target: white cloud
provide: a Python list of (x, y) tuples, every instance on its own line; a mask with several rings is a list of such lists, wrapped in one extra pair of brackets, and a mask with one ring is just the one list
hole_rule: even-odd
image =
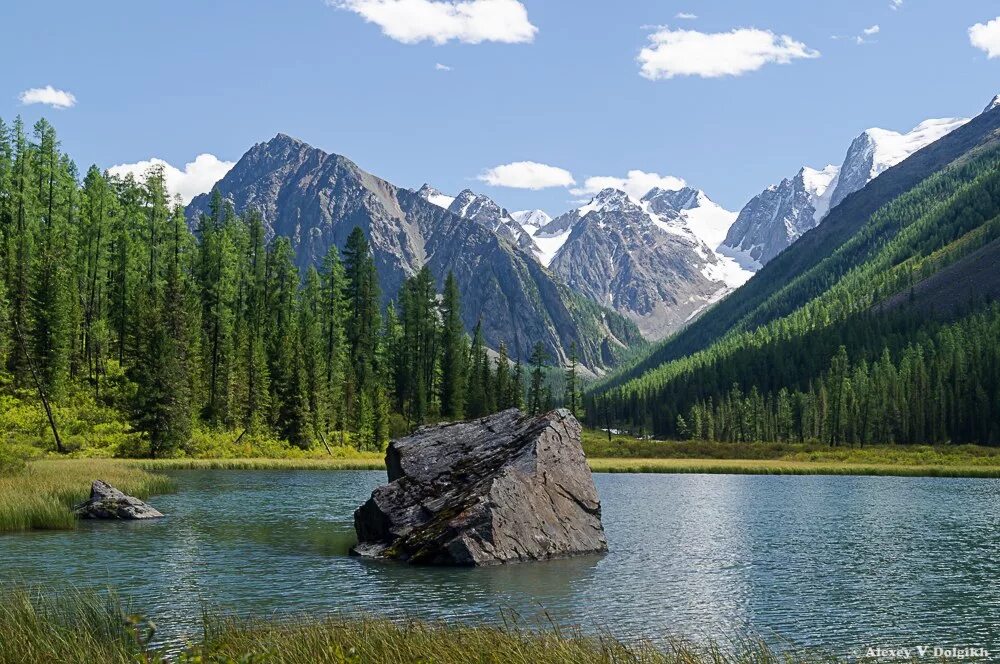
[(142, 178), (152, 166), (163, 166), (166, 186), (170, 196), (179, 195), (186, 206), (196, 195), (209, 192), (216, 183), (223, 178), (235, 164), (228, 161), (223, 161), (211, 154), (200, 154), (192, 162), (186, 163), (183, 171), (161, 159), (155, 158), (130, 164), (115, 165), (108, 169), (110, 174), (121, 177), (130, 173), (137, 178)]
[(686, 182), (680, 178), (668, 175), (664, 177), (657, 173), (651, 173), (640, 170), (630, 170), (624, 178), (612, 176), (598, 176), (587, 178), (582, 187), (570, 190), (574, 196), (586, 196), (593, 195), (607, 188), (619, 189), (624, 191), (634, 198), (639, 199), (655, 187), (670, 190), (678, 190), (686, 186)]
[(67, 91), (57, 89), (50, 85), (48, 85), (43, 88), (34, 88), (23, 91), (19, 96), (19, 100), (23, 105), (42, 104), (50, 106), (57, 109), (66, 109), (75, 106), (77, 100), (73, 94)]
[(698, 18), (696, 14), (688, 12), (680, 12), (675, 15), (675, 18), (683, 20), (694, 20)]
[(795, 59), (820, 57), (820, 53), (786, 35), (778, 36), (771, 32), (752, 28), (743, 28), (724, 33), (706, 33), (690, 30), (671, 30), (667, 28), (649, 35), (650, 45), (642, 49), (638, 58), (641, 65), (641, 75), (651, 80), (668, 79), (677, 76), (698, 76), (708, 78), (727, 76), (736, 76), (759, 69), (769, 63), (786, 64)]
[(567, 187), (576, 184), (575, 180), (570, 172), (561, 168), (529, 161), (523, 161), (498, 166), (488, 170), (477, 178), (493, 186), (535, 190), (554, 187)]
[(893, 10), (897, 10), (901, 8), (904, 4), (904, 0), (890, 0), (890, 8)]
[(971, 44), (975, 47), (984, 51), (990, 59), (1000, 57), (1000, 16), (988, 22), (976, 24), (969, 28), (969, 35)]
[(440, 71), (446, 71), (444, 72), (452, 71), (452, 67), (441, 63), (436, 63), (435, 66), (435, 70)]
[(863, 30), (864, 35), (869, 36), (877, 35), (880, 31), (880, 26), (877, 24)]
[(519, 43), (532, 42), (538, 29), (528, 21), (527, 10), (519, 0), (327, 0), (328, 4), (357, 13), (367, 21), (378, 25), (386, 36), (406, 44), (412, 44), (427, 40), (439, 45), (452, 40), (475, 44), (486, 42)]

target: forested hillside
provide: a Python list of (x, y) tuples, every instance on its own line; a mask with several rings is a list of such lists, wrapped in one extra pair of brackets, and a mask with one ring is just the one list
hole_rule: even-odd
[[(595, 389), (587, 398), (588, 418), (620, 427), (663, 435), (746, 442), (760, 440), (819, 440), (830, 444), (904, 442), (997, 442), (1000, 438), (1000, 310), (989, 293), (995, 292), (997, 276), (980, 285), (968, 279), (977, 261), (1000, 236), (1000, 148), (996, 142), (1000, 113), (993, 109), (882, 175), (832, 211), (826, 222), (780, 255), (744, 287), (636, 366)], [(943, 306), (928, 306), (936, 293), (950, 300)]]
[(360, 449), (378, 449), (390, 438), (430, 419), (476, 416), (523, 403), (536, 411), (551, 401), (541, 379), (545, 350), (537, 347), (532, 368), (510, 363), (501, 344), (498, 357), (489, 356), (479, 327), (470, 341), (462, 322), (459, 280), (448, 274), (441, 295), (427, 267), (405, 280), (385, 309), (372, 250), (360, 227), (349, 234), (342, 252), (331, 246), (320, 265), (301, 274), (289, 239), (280, 236), (267, 243), (261, 215), (252, 209), (241, 217), (217, 195), (190, 232), (182, 205), (168, 199), (162, 170), (152, 169), (142, 181), (113, 178), (91, 166), (81, 183), (71, 158), (62, 152), (53, 127), (42, 119), (29, 135), (19, 118), (9, 127), (0, 122), (0, 421), (3, 437), (50, 441), (53, 451), (72, 451), (82, 445), (105, 445), (97, 454), (166, 456), (186, 451), (195, 431), (232, 438), (275, 437), (302, 448), (348, 444)]

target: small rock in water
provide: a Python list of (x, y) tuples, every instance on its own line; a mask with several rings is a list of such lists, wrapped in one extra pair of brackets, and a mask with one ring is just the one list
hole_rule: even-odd
[(74, 508), (75, 514), (82, 519), (107, 519), (138, 520), (160, 518), (165, 516), (154, 508), (136, 498), (127, 495), (107, 483), (96, 479), (92, 484), (90, 499)]
[(479, 565), (549, 559), (607, 551), (599, 498), (580, 442), (581, 426), (568, 410), (563, 409), (532, 418), (514, 408), (479, 420), (421, 428), (411, 436), (392, 442), (386, 454), (389, 484), (376, 489), (369, 500), (355, 512), (355, 526), (359, 540), (351, 554), (368, 557), (398, 559), (418, 564)]

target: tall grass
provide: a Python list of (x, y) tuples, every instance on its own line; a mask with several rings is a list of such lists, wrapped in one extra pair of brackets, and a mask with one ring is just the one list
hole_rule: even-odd
[(113, 592), (106, 596), (78, 591), (48, 593), (19, 586), (0, 590), (0, 664), (31, 662), (97, 663), (182, 662), (305, 664), (328, 662), (343, 664), (395, 664), (405, 662), (519, 664), (582, 664), (592, 662), (606, 664), (766, 664), (784, 662), (833, 661), (825, 658), (776, 654), (759, 640), (749, 639), (724, 647), (674, 640), (658, 646), (648, 642), (629, 644), (607, 635), (589, 636), (576, 631), (522, 629), (516, 626), (492, 627), (454, 625), (414, 621), (400, 622), (368, 617), (295, 618), (262, 620), (206, 615), (201, 635), (196, 635), (183, 651), (168, 653), (148, 647), (155, 629), (152, 623), (126, 609)]
[(77, 524), (71, 508), (88, 498), (92, 480), (103, 479), (128, 494), (144, 499), (152, 495), (170, 492), (175, 487), (169, 478), (120, 461), (97, 459), (75, 459), (71, 460), (42, 460), (29, 463), (25, 469), (15, 474), (0, 477), (0, 532), (21, 531), (39, 529), (71, 529)]
[(144, 641), (150, 632), (141, 617), (132, 616), (113, 593), (103, 598), (95, 593), (68, 592), (48, 593), (35, 589), (16, 587), (0, 591), (0, 663), (6, 664), (44, 662), (72, 664), (133, 664), (137, 662), (156, 661), (147, 657)]

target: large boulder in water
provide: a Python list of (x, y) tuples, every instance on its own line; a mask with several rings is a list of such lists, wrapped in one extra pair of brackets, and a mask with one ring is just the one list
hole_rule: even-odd
[(104, 481), (95, 480), (92, 484), (90, 499), (74, 508), (75, 514), (82, 519), (104, 519), (137, 520), (160, 518), (165, 516), (154, 508), (136, 498), (127, 495)]
[(474, 421), (423, 427), (411, 436), (391, 442), (386, 457), (389, 483), (376, 489), (369, 500), (355, 512), (355, 526), (359, 541), (351, 553), (368, 557), (397, 559), (419, 564), (478, 565), (549, 559), (607, 551), (598, 495), (580, 443), (581, 427), (576, 419), (565, 409), (532, 418), (514, 409)]

